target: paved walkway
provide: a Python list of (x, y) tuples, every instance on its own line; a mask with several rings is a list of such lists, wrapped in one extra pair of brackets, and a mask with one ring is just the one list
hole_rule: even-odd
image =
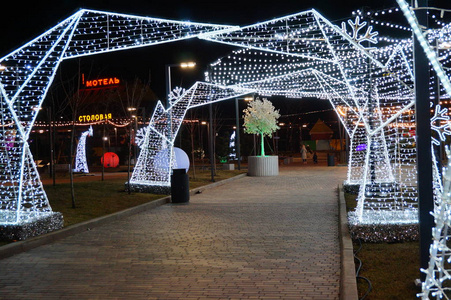
[(336, 188), (345, 179), (346, 167), (311, 167), (290, 165), (281, 169), (280, 175), (275, 177), (245, 177), (205, 191), (192, 197), (188, 205), (164, 205), (54, 242), (5, 259), (0, 260), (0, 299), (244, 299), (339, 299), (340, 263), (340, 252), (338, 234), (338, 212)]

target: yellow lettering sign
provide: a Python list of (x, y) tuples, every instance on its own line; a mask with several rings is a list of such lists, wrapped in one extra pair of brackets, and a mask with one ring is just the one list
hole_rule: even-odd
[(99, 114), (85, 115), (81, 115), (78, 117), (78, 121), (81, 122), (95, 122), (110, 119), (112, 119), (112, 113), (106, 113), (104, 114)]

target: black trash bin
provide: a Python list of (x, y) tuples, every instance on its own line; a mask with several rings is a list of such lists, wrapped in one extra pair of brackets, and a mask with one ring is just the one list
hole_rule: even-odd
[(327, 158), (328, 166), (335, 166), (334, 155), (335, 154), (328, 154), (328, 160)]
[(174, 203), (188, 203), (189, 201), (189, 177), (185, 169), (173, 169), (173, 172), (171, 176), (171, 202)]

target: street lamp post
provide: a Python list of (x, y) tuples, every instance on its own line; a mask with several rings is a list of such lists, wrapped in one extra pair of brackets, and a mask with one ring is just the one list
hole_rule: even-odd
[[(129, 133), (128, 153), (128, 177), (128, 194), (131, 194), (130, 178), (131, 166), (131, 150), (133, 123), (133, 116), (132, 114), (135, 110), (136, 112), (136, 107), (128, 107), (127, 110), (130, 114), (131, 122), (130, 120)], [(135, 158), (135, 166), (136, 164), (136, 156)]]
[[(136, 136), (138, 129), (138, 122), (137, 108), (135, 107), (128, 107), (127, 109), (130, 113), (131, 121), (132, 119), (131, 123), (134, 123), (134, 134), (136, 140)], [(134, 163), (136, 166), (136, 162), (138, 157), (138, 147), (135, 139), (134, 152)]]
[(239, 115), (239, 111), (238, 98), (235, 98), (235, 103), (236, 121), (236, 125), (235, 142), (236, 156), (237, 160), (237, 164), (238, 170), (241, 170), (241, 159), (240, 142), (240, 138)]
[[(414, 34), (414, 53), (415, 91), (416, 99), (415, 106), (416, 120), (417, 171), (419, 211), (420, 254), (420, 267), (424, 269), (428, 269), (429, 259), (429, 249), (432, 242), (432, 230), (434, 223), (434, 216), (430, 213), (434, 211), (433, 186), (431, 142), (430, 107), (430, 101), (429, 97), (430, 93), (428, 84), (430, 75), (429, 72), (429, 62), (416, 36)], [(422, 27), (428, 28), (427, 10), (418, 10), (416, 13), (418, 21)], [(428, 7), (428, 0), (418, 0), (418, 7)], [(423, 282), (426, 275), (422, 272), (420, 275)]]
[[(209, 157), (211, 173), (211, 181), (215, 183), (214, 175), (215, 177), (215, 169), (214, 156), (213, 137), (213, 127), (211, 115), (210, 113), (209, 121), (203, 121), (202, 120), (201, 125), (206, 125), (207, 129), (207, 139), (209, 150)], [(210, 105), (209, 109), (210, 107), (211, 109), (211, 103)]]
[(235, 112), (236, 124), (235, 129), (236, 127), (235, 140), (236, 155), (237, 161), (237, 166), (238, 170), (241, 170), (241, 160), (240, 139), (240, 130), (239, 105), (238, 100), (242, 99), (246, 101), (246, 102), (254, 100), (254, 96), (252, 95), (253, 96), (249, 96), (242, 98), (235, 98)]
[(197, 65), (196, 64), (195, 62), (181, 62), (183, 63), (175, 64), (168, 64), (167, 63), (165, 72), (166, 76), (166, 108), (169, 108), (170, 106), (169, 99), (169, 95), (172, 89), (171, 78), (171, 68), (174, 67), (179, 67), (184, 69), (189, 68), (193, 68)]
[[(174, 67), (179, 67), (184, 69), (189, 68), (191, 68), (190, 69), (195, 67), (196, 63), (192, 62), (181, 62), (183, 63), (175, 64), (167, 64), (166, 67), (165, 71), (166, 79), (166, 109), (169, 109), (171, 105), (170, 103), (170, 99), (169, 95), (172, 89), (171, 74), (171, 68)], [(169, 140), (173, 139), (172, 138), (172, 110), (171, 110), (168, 117), (169, 119)]]
[(215, 174), (215, 158), (214, 143), (213, 141), (215, 134), (213, 126), (213, 119), (212, 115), (213, 115), (212, 109), (212, 105), (210, 102), (209, 107), (209, 124), (209, 150), (210, 154), (211, 172), (211, 182), (215, 182), (214, 176)]
[(106, 127), (106, 122), (103, 123), (103, 128), (102, 145), (102, 155), (103, 159), (102, 164), (102, 169), (101, 180), (104, 181), (105, 165), (105, 150), (106, 134), (106, 130), (105, 125)]

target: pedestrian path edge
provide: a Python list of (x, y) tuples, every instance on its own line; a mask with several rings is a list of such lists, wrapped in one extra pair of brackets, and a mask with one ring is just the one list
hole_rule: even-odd
[(356, 279), (353, 244), (350, 236), (347, 216), (346, 205), (344, 195), (343, 188), (340, 184), (338, 187), (339, 221), (339, 225), (341, 262), (340, 287), (340, 300), (358, 300), (357, 284)]

